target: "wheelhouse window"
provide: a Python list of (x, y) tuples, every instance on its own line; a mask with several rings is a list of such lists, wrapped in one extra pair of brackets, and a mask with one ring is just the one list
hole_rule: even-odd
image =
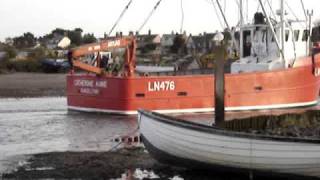
[(285, 33), (285, 41), (287, 42), (289, 38), (290, 31), (288, 30), (286, 30)]
[(299, 39), (300, 31), (298, 30), (294, 30), (294, 39), (295, 41), (299, 41)]
[(308, 30), (304, 30), (303, 32), (302, 41), (308, 41), (309, 35), (309, 31)]

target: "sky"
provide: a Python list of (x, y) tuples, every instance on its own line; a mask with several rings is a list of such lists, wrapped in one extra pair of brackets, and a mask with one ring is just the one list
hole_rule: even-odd
[[(79, 27), (83, 29), (85, 33), (93, 33), (98, 37), (103, 37), (104, 33), (109, 31), (125, 6), (130, 0), (0, 0), (0, 41), (4, 41), (5, 37), (13, 37), (21, 35), (25, 32), (30, 32), (38, 36), (42, 36), (49, 33), (56, 28), (73, 29)], [(158, 8), (144, 27), (140, 33), (147, 33), (150, 28), (153, 33), (161, 34), (175, 32), (180, 32), (182, 12), (181, 9), (181, 1), (184, 14), (183, 29), (188, 33), (197, 34), (205, 32), (214, 32), (222, 29), (211, 0), (162, 0)], [(131, 5), (126, 13), (114, 31), (122, 31), (125, 35), (130, 31), (137, 31), (158, 0), (133, 0)], [(239, 13), (236, 0), (220, 0), (226, 15), (227, 20), (231, 26), (236, 25), (239, 19)], [(294, 12), (296, 16), (303, 18), (303, 12), (301, 6), (300, 0), (287, 0), (287, 3)], [(245, 5), (245, 10), (248, 14), (249, 20), (253, 18), (253, 13), (257, 11), (258, 7), (258, 0), (249, 0), (248, 6)], [(305, 5), (306, 9), (311, 9), (319, 3), (319, 0), (303, 0)], [(279, 0), (268, 0), (272, 3), (274, 10), (279, 4)], [(320, 11), (314, 13), (314, 19), (320, 19)], [(289, 13), (292, 12), (287, 8)]]

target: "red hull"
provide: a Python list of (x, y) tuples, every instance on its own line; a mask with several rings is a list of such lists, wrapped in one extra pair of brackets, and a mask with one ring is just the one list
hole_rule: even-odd
[[(103, 76), (100, 77), (92, 74), (69, 74), (67, 77), (67, 91), (68, 105), (69, 109), (88, 111), (94, 111), (127, 114), (135, 114), (137, 109), (141, 108), (149, 110), (153, 110), (167, 113), (172, 112), (202, 112), (214, 110), (214, 80), (213, 75), (168, 76), (119, 77)], [(226, 110), (244, 110), (259, 109), (282, 108), (294, 107), (312, 105), (316, 104), (318, 99), (320, 79), (313, 72), (309, 57), (299, 63), (298, 67), (277, 71), (235, 74), (227, 74), (225, 78), (226, 91), (225, 96)], [(318, 70), (316, 65), (316, 71)]]

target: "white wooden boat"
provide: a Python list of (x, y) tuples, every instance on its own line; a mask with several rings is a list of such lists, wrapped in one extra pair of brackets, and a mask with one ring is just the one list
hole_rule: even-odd
[(320, 177), (320, 140), (271, 136), (267, 136), (231, 131), (181, 120), (151, 112), (140, 110), (138, 118), (140, 125), (140, 132), (145, 146), (152, 156), (161, 162), (170, 164), (176, 166), (180, 166), (198, 168), (212, 168), (229, 172), (232, 171), (266, 173), (271, 173), (300, 176)]

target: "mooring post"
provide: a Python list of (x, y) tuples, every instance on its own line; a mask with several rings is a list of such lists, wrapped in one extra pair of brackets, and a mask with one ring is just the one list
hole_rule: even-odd
[(213, 40), (215, 43), (214, 53), (215, 57), (214, 83), (215, 91), (214, 89), (215, 101), (215, 124), (216, 126), (220, 126), (223, 124), (225, 117), (224, 93), (225, 86), (224, 67), (225, 53), (224, 40), (224, 36), (223, 34), (219, 32), (214, 36)]

